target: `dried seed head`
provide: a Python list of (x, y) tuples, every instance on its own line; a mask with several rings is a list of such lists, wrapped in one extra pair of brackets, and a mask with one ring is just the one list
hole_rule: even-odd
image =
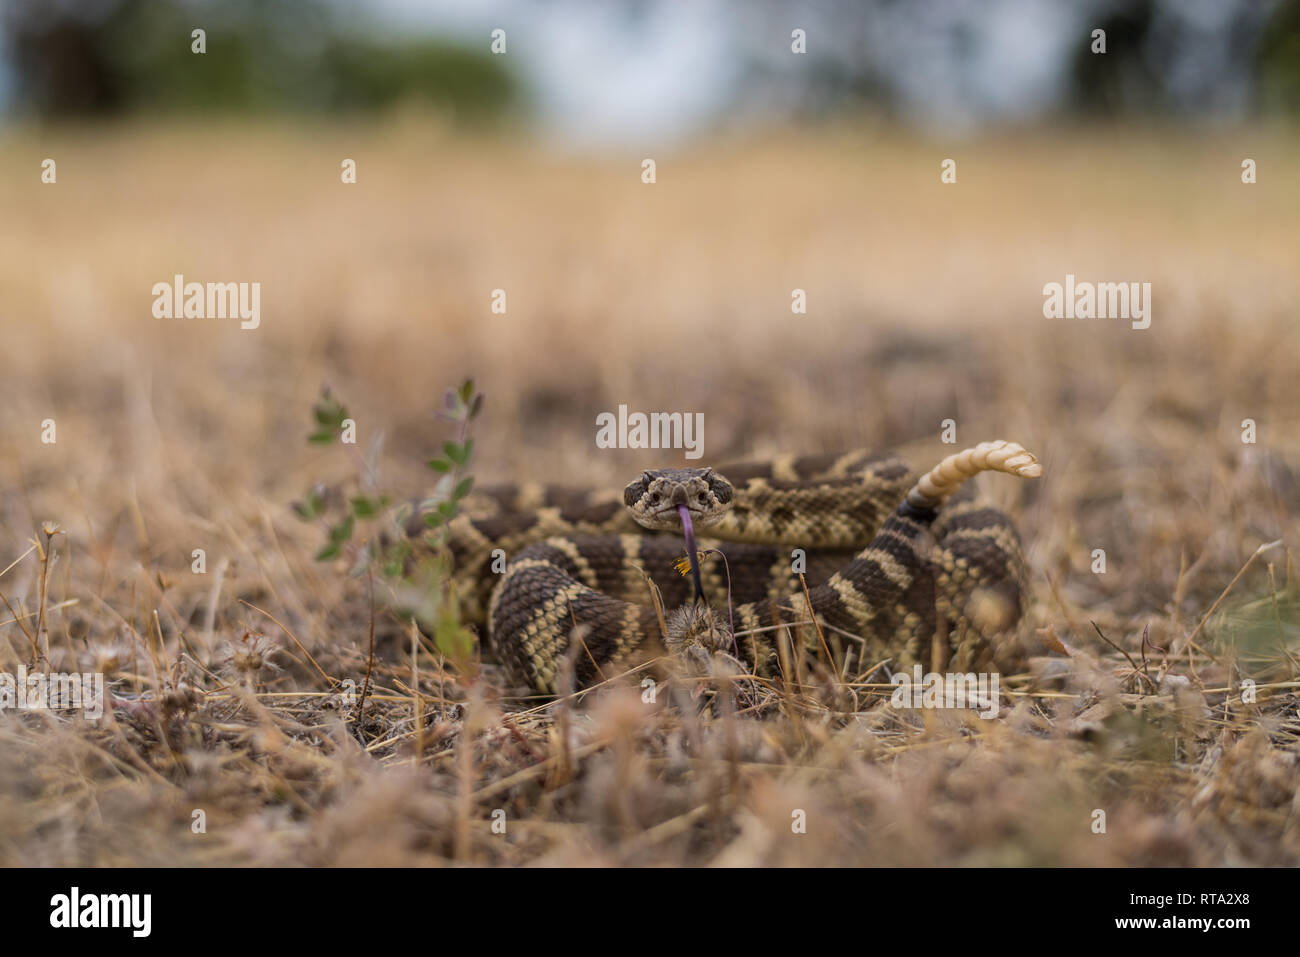
[(253, 681), (259, 678), (263, 670), (280, 671), (279, 667), (271, 658), (279, 650), (275, 642), (260, 632), (249, 630), (244, 633), (237, 643), (233, 643), (226, 658), (227, 665), (242, 679), (247, 682)]
[(674, 610), (667, 616), (665, 643), (669, 651), (681, 661), (690, 673), (708, 673), (711, 669), (711, 661), (716, 653), (728, 652), (733, 647), (733, 639), (727, 621), (702, 603), (692, 603)]

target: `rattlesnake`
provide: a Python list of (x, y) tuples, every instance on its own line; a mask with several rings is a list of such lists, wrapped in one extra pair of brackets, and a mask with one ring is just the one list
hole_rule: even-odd
[[(489, 647), (513, 678), (547, 695), (591, 683), (665, 647), (698, 667), (723, 652), (761, 676), (780, 674), (794, 649), (821, 650), (839, 662), (849, 653), (862, 665), (887, 661), (894, 669), (918, 663), (969, 671), (1004, 663), (1024, 607), (1024, 564), (1016, 531), (1005, 513), (976, 503), (961, 483), (987, 469), (1031, 478), (1042, 473), (1035, 457), (1018, 445), (998, 440), (951, 455), (909, 488), (910, 470), (899, 458), (862, 453), (794, 458), (714, 469), (649, 470), (626, 488), (622, 498), (561, 488), (506, 486), (481, 491), (448, 530), (463, 611), (470, 620), (486, 620)], [(698, 542), (705, 555), (701, 585), (713, 612), (692, 601), (692, 584), (672, 567), (685, 553), (678, 513), (683, 509), (718, 539)], [(656, 608), (647, 575), (662, 600)]]

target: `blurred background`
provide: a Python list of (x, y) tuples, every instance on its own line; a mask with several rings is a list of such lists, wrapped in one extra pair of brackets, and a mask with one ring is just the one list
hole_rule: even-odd
[[(1052, 479), (1029, 489), (989, 486), (1007, 501), (1027, 495), (1023, 523), (1041, 562), (1063, 573), (1088, 568), (1088, 542), (1111, 541), (1150, 577), (1081, 584), (1138, 608), (1172, 590), (1180, 554), (1212, 553), (1225, 570), (1288, 513), (1226, 526), (1207, 506), (1255, 455), (1300, 463), (1300, 397), (1292, 364), (1300, 211), (1300, 3), (1239, 0), (913, 2), (416, 2), (412, 0), (9, 0), (0, 19), (0, 331), (8, 361), (0, 385), (0, 481), (11, 490), (2, 518), (16, 549), (43, 518), (60, 519), (118, 581), (114, 557), (183, 561), (194, 538), (221, 533), (238, 552), (287, 519), (287, 501), (353, 464), (305, 441), (310, 403), (326, 382), (344, 399), (388, 486), (413, 492), (429, 479), (422, 462), (444, 437), (433, 415), (444, 388), (472, 375), (488, 397), (477, 443), (481, 479), (534, 478), (618, 486), (657, 455), (594, 448), (595, 415), (618, 408), (705, 412), (705, 460), (862, 446), (914, 448), (918, 466), (937, 454), (940, 422), (956, 419), (959, 443), (1014, 437), (1043, 456)], [(1153, 325), (1044, 319), (1042, 286), (1065, 277), (1153, 283)], [(153, 318), (151, 286), (179, 273), (192, 281), (261, 282), (262, 325)], [(1240, 443), (1245, 418), (1259, 422), (1259, 448)], [(57, 444), (40, 441), (47, 417), (59, 423)], [(943, 160), (955, 160), (957, 183), (940, 183)], [(1241, 183), (1244, 159), (1257, 163), (1258, 183)], [(356, 161), (357, 183), (340, 182), (343, 160)], [(806, 291), (807, 314), (791, 313), (794, 289)], [(44, 159), (57, 161), (57, 182), (41, 182)], [(641, 181), (645, 158), (658, 164), (654, 185)], [(495, 289), (506, 292), (506, 314), (491, 311)], [(1169, 484), (1191, 456), (1200, 471)]]
[[(808, 3), (644, 0), (599, 3), (582, 0), (487, 0), (470, 4), (439, 0), (232, 0), (12, 0), (2, 22), (5, 51), (0, 92), (9, 115), (51, 118), (224, 111), (336, 115), (417, 103), (474, 125), (512, 117), (569, 143), (650, 142), (867, 110), (944, 132), (1083, 114), (1225, 121), (1300, 110), (1300, 18), (1296, 4), (1270, 0), (1083, 0), (1071, 4), (1032, 0)], [(198, 59), (175, 38), (205, 29), (214, 55)], [(1095, 28), (1106, 31), (1106, 56), (1100, 59), (1084, 41)], [(791, 56), (791, 30), (803, 29), (809, 39), (802, 57)], [(491, 55), (487, 39), (495, 28), (505, 31), (504, 55)]]

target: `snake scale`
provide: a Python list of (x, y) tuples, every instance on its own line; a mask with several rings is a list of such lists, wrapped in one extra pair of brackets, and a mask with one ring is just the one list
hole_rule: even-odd
[[(1031, 478), (1042, 472), (1034, 457), (1016, 444), (998, 440), (952, 455), (914, 483), (908, 465), (897, 457), (862, 452), (776, 459), (713, 469), (649, 469), (620, 496), (559, 487), (508, 485), (477, 491), (449, 530), (458, 592), (466, 620), (486, 624), (489, 649), (514, 680), (550, 696), (615, 675), (622, 665), (668, 651), (697, 669), (721, 651), (760, 675), (780, 675), (792, 652), (852, 654), (863, 667), (886, 661), (895, 669), (915, 664), (971, 671), (995, 665), (1025, 606), (1025, 569), (1018, 536), (1007, 514), (976, 502), (964, 480), (987, 469)], [(698, 542), (704, 603), (694, 601), (692, 582), (673, 567), (685, 554), (681, 518), (686, 513), (711, 536)]]

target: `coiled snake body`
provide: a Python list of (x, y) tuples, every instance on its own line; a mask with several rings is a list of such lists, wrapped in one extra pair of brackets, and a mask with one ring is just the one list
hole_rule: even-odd
[[(621, 664), (666, 649), (697, 665), (724, 651), (759, 675), (778, 675), (792, 650), (824, 648), (840, 661), (850, 653), (861, 666), (887, 661), (896, 670), (913, 664), (972, 671), (1002, 663), (1003, 640), (1015, 631), (1024, 605), (1024, 564), (1016, 531), (1005, 514), (957, 491), (966, 478), (989, 469), (1031, 478), (1042, 472), (1033, 456), (1016, 444), (998, 441), (951, 455), (913, 485), (907, 465), (898, 458), (865, 453), (780, 459), (719, 469), (650, 470), (626, 488), (623, 498), (556, 488), (500, 487), (479, 493), (475, 509), (452, 522), (450, 538), (461, 602), (470, 619), (486, 617), (489, 648), (515, 679), (549, 695), (615, 674)], [(684, 512), (713, 536), (700, 541), (703, 592), (714, 612), (692, 602), (692, 582), (673, 568), (685, 552), (679, 517)], [(509, 558), (503, 575), (491, 573), (498, 548)], [(662, 609), (652, 599), (650, 580), (660, 595)]]

